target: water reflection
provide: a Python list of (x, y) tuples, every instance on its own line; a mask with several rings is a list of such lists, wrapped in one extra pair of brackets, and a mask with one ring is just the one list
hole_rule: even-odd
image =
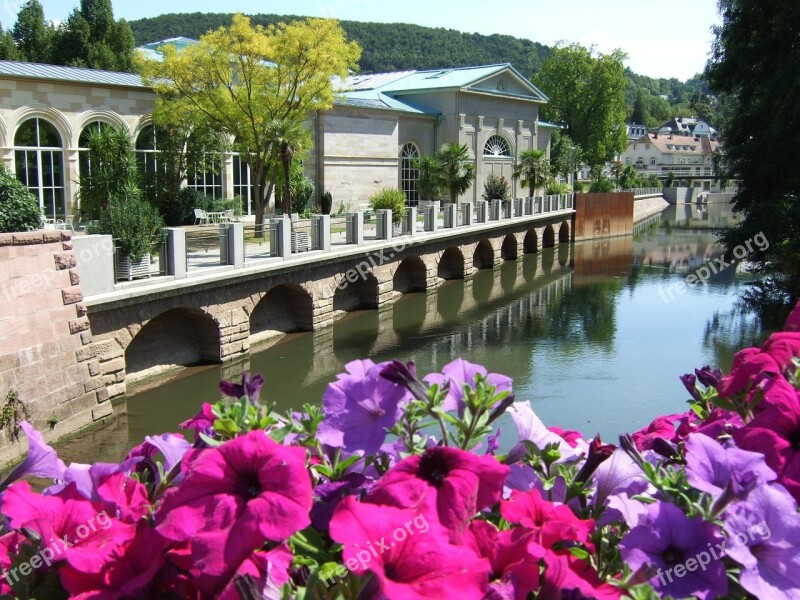
[[(763, 333), (752, 320), (725, 317), (732, 311), (741, 281), (731, 270), (665, 304), (658, 291), (683, 279), (687, 273), (720, 252), (713, 233), (665, 227), (663, 221), (641, 231), (635, 238), (625, 237), (561, 246), (476, 272), (472, 279), (445, 281), (435, 292), (407, 294), (388, 307), (348, 313), (330, 328), (312, 333), (294, 334), (236, 364), (187, 370), (181, 377), (127, 399), (127, 415), (106, 428), (66, 445), (62, 452), (68, 460), (119, 460), (125, 450), (148, 434), (176, 430), (178, 423), (194, 414), (202, 401), (215, 401), (220, 395), (215, 392), (219, 378), (237, 379), (242, 369), (264, 373), (266, 383), (263, 394), (285, 409), (320, 400), (327, 384), (353, 359), (369, 357), (376, 361), (398, 358), (415, 361), (421, 374), (432, 371), (459, 356), (514, 378), (517, 399), (530, 401), (545, 423), (583, 430), (588, 436), (600, 431), (606, 439), (647, 424), (656, 414), (684, 410), (685, 393), (677, 376), (705, 363), (729, 367), (733, 349), (752, 343), (751, 338)], [(514, 427), (505, 422), (507, 434)]]

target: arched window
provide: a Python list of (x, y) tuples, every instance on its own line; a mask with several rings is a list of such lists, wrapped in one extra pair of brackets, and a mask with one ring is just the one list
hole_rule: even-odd
[(39, 199), (40, 208), (47, 218), (64, 219), (66, 215), (63, 181), (63, 154), (61, 136), (52, 124), (41, 118), (32, 118), (23, 122), (18, 128), (14, 138), (15, 150), (15, 161), (17, 178)]
[(484, 148), (484, 156), (495, 157), (511, 157), (510, 147), (507, 141), (501, 135), (492, 135), (487, 141)]
[(136, 140), (135, 149), (135, 153), (139, 170), (142, 176), (143, 187), (145, 194), (150, 201), (156, 201), (158, 197), (159, 179), (166, 171), (165, 165), (163, 165), (158, 152), (158, 147), (157, 140), (159, 136), (154, 125), (150, 125), (143, 128), (139, 133)]
[(103, 127), (108, 127), (109, 125), (100, 121), (95, 121), (86, 125), (81, 132), (78, 143), (79, 159), (79, 175), (83, 177), (87, 176), (91, 171), (91, 167), (88, 150), (90, 137), (92, 132), (98, 131)]
[(200, 192), (213, 199), (219, 199), (223, 198), (221, 170), (221, 156), (216, 153), (206, 152), (204, 148), (190, 147), (197, 144), (193, 134), (188, 140), (190, 161), (187, 167), (187, 186)]
[(411, 206), (417, 206), (419, 199), (418, 185), (419, 173), (414, 164), (415, 159), (419, 158), (420, 154), (416, 145), (409, 142), (402, 147), (400, 155), (400, 171), (401, 189), (405, 195), (407, 203)]
[(244, 157), (238, 152), (232, 152), (232, 163), (233, 195), (242, 197), (242, 215), (253, 215), (253, 189), (251, 179), (251, 171)]

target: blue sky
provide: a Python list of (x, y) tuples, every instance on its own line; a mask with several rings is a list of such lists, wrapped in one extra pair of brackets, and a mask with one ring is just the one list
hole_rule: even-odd
[[(507, 0), (500, 2), (469, 0), (452, 1), (406, 0), (391, 2), (372, 0), (294, 0), (287, 2), (244, 0), (228, 3), (217, 0), (167, 1), (159, 0), (118, 0), (114, 3), (115, 17), (129, 20), (156, 16), (165, 12), (226, 12), (294, 14), (333, 17), (346, 20), (389, 22), (407, 22), (468, 32), (509, 34), (551, 45), (561, 40), (595, 46), (604, 53), (619, 48), (629, 54), (627, 64), (635, 73), (657, 77), (676, 77), (683, 80), (703, 70), (713, 38), (710, 27), (720, 23), (716, 0)], [(80, 0), (40, 0), (48, 20), (64, 20)], [(0, 18), (4, 27), (11, 27), (23, 0), (3, 0)]]

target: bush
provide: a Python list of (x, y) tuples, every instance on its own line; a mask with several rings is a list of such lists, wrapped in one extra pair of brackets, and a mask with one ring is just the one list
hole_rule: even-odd
[(601, 176), (592, 181), (592, 183), (589, 189), (589, 193), (607, 193), (612, 192), (616, 189), (612, 180), (606, 177), (601, 175)]
[(292, 174), (292, 213), (301, 213), (305, 211), (314, 192), (314, 185), (312, 181), (301, 172), (299, 175)]
[(568, 183), (562, 183), (552, 182), (547, 185), (545, 193), (548, 195), (559, 195), (571, 193), (572, 189)]
[(391, 188), (385, 188), (369, 197), (369, 201), (373, 210), (386, 209), (392, 210), (392, 218), (393, 222), (397, 223), (401, 222), (405, 215), (406, 211), (406, 200), (405, 195), (401, 191)]
[(17, 232), (37, 229), (42, 226), (42, 217), (37, 198), (4, 166), (0, 165), (0, 232)]
[(166, 224), (170, 226), (177, 226), (186, 224), (190, 224), (194, 222), (194, 209), (199, 208), (205, 210), (210, 210), (211, 199), (194, 188), (184, 187), (174, 197), (165, 199), (162, 203), (160, 209)]
[(138, 261), (154, 247), (163, 241), (164, 231), (164, 222), (158, 210), (145, 200), (141, 199), (140, 195), (135, 195), (124, 199), (114, 198), (109, 202), (108, 209), (97, 224), (89, 228), (89, 232), (110, 235), (115, 239), (121, 256), (129, 256), (132, 262)]
[(330, 215), (332, 210), (333, 200), (332, 195), (328, 190), (322, 194), (320, 199), (320, 203), (322, 214)]
[(487, 201), (496, 200), (507, 200), (509, 196), (510, 188), (509, 184), (505, 178), (501, 176), (499, 177), (491, 173), (484, 184), (484, 191), (482, 195), (482, 198)]

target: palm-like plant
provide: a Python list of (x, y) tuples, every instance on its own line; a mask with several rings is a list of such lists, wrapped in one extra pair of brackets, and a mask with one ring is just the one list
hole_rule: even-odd
[(277, 118), (270, 121), (267, 126), (267, 138), (272, 147), (273, 164), (279, 165), (284, 180), (283, 195), (281, 202), (281, 211), (285, 214), (291, 214), (291, 168), (294, 158), (309, 146), (309, 134), (301, 122), (288, 118)]
[(475, 176), (475, 166), (469, 161), (468, 148), (466, 144), (449, 143), (444, 145), (437, 151), (435, 158), (439, 165), (438, 174), (440, 183), (439, 188), (448, 190), (450, 197), (450, 202), (455, 203), (458, 197), (468, 190)]
[(519, 180), (523, 185), (528, 187), (530, 192), (530, 197), (535, 197), (535, 189), (545, 186), (548, 182), (550, 174), (549, 160), (546, 156), (544, 151), (531, 149), (521, 152), (519, 159), (512, 172), (512, 176), (515, 180)]

